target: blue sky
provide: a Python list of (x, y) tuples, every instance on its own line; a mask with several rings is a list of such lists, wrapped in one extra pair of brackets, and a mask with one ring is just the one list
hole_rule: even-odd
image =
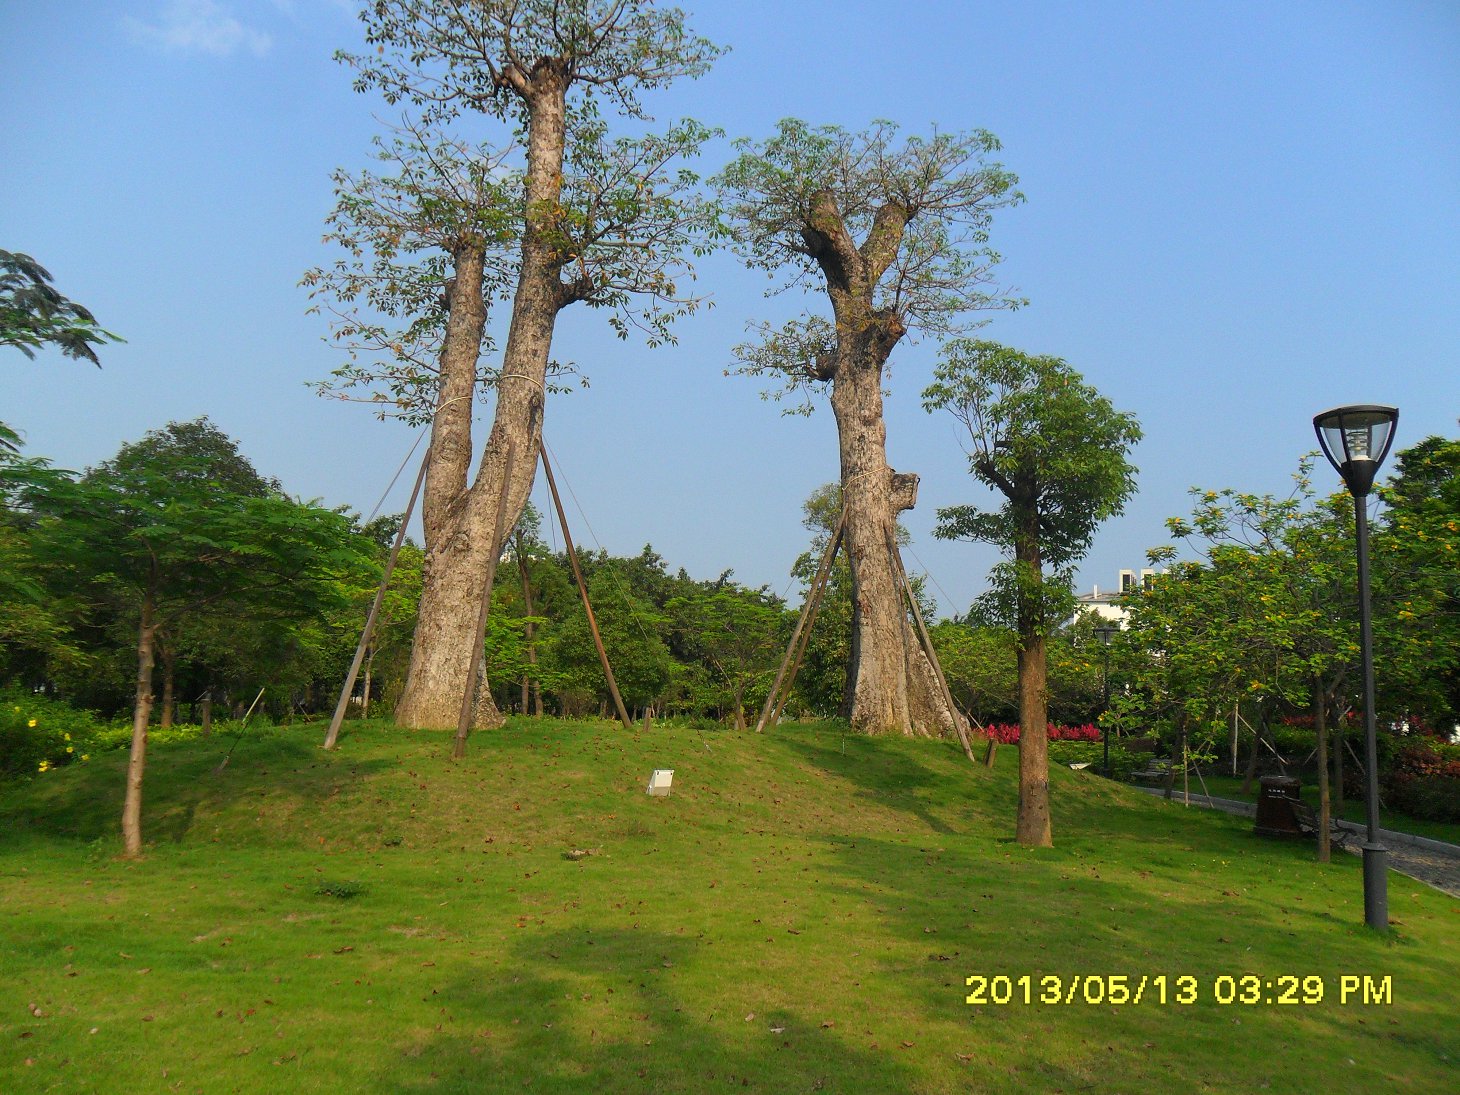
[[(1099, 534), (1079, 582), (1106, 586), (1164, 537), (1163, 518), (1186, 512), (1189, 486), (1284, 492), (1299, 456), (1314, 447), (1311, 415), (1340, 402), (1389, 402), (1401, 407), (1400, 446), (1460, 428), (1460, 5), (1447, 1), (1246, 3), (690, 2), (691, 26), (732, 49), (705, 78), (657, 93), (648, 104), (661, 121), (689, 115), (738, 135), (763, 136), (786, 114), (855, 128), (886, 117), (913, 131), (984, 128), (996, 133), (1029, 201), (995, 220), (1003, 283), (1031, 301), (1025, 310), (992, 315), (984, 336), (1065, 358), (1144, 426), (1139, 497)], [(104, 459), (148, 429), (206, 413), (292, 493), (369, 511), (413, 442), (412, 431), (307, 389), (339, 363), (297, 280), (333, 254), (320, 242), (335, 166), (361, 167), (386, 106), (354, 92), (332, 52), (362, 45), (353, 5), (343, 0), (15, 0), (0, 6), (0, 248), (30, 252), (127, 344), (106, 348), (103, 367), (0, 349), (0, 418), (23, 431), (30, 452), (76, 468)], [(764, 277), (721, 255), (701, 263), (698, 284), (716, 306), (680, 326), (678, 345), (654, 350), (615, 340), (599, 313), (566, 312), (555, 345), (593, 384), (550, 403), (545, 432), (584, 511), (574, 538), (630, 554), (646, 543), (699, 578), (733, 567), (739, 580), (786, 589), (788, 567), (806, 543), (799, 503), (838, 467), (831, 413), (783, 419), (749, 378), (722, 375), (748, 321), (780, 318), (797, 302), (763, 297)], [(914, 536), (912, 570), (930, 570), (945, 611), (962, 609), (982, 589), (991, 550), (932, 539), (935, 508), (984, 498), (968, 477), (951, 419), (925, 416), (918, 401), (936, 353), (928, 343), (901, 347), (893, 359), (887, 421), (892, 465), (923, 475), (919, 507), (905, 519)], [(703, 158), (707, 174), (729, 157), (722, 143)], [(404, 484), (385, 507), (404, 508)]]

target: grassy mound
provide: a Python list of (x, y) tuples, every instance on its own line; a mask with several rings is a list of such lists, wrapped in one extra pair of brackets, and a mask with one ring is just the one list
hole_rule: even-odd
[[(1012, 749), (993, 771), (970, 765), (953, 745), (844, 736), (833, 726), (781, 730), (761, 737), (660, 729), (630, 734), (605, 724), (513, 721), (502, 731), (474, 736), (467, 760), (451, 761), (449, 737), (356, 723), (333, 755), (318, 749), (319, 731), (282, 730), (243, 739), (220, 772), (229, 737), (157, 747), (143, 805), (148, 858), (134, 864), (115, 859), (125, 757), (103, 757), (0, 792), (0, 923), (6, 976), (0, 982), (0, 1090), (615, 1092), (1255, 1091), (1452, 1091), (1456, 1074), (1453, 987), (1460, 979), (1460, 901), (1391, 875), (1392, 936), (1365, 931), (1357, 859), (1317, 867), (1308, 846), (1265, 843), (1240, 819), (1177, 808), (1083, 773), (1053, 772), (1056, 849), (1031, 851), (1010, 843), (1016, 795)], [(1368, 977), (1393, 1003), (1340, 1002), (1342, 976)], [(644, 794), (652, 768), (675, 769), (672, 797)], [(981, 1004), (965, 1003), (971, 974), (993, 979)], [(1105, 1003), (1115, 974), (1141, 1002)]]

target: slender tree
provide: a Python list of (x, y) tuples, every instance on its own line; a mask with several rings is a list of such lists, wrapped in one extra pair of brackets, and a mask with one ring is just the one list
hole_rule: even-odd
[[(496, 381), (495, 418), (474, 478), (469, 476), (471, 397), (485, 319), (481, 280), (458, 259), (448, 301), (440, 384), (435, 390), (433, 437), (423, 510), (426, 527), (424, 585), (409, 674), (396, 714), (406, 725), (454, 726), (474, 644), (474, 626), (489, 555), (501, 552), (530, 492), (540, 442), (554, 325), (561, 311), (576, 302), (609, 309), (620, 335), (637, 325), (654, 342), (669, 338), (669, 323), (698, 303), (675, 283), (689, 270), (684, 255), (701, 249), (715, 222), (711, 209), (696, 199), (694, 175), (670, 167), (699, 149), (711, 131), (686, 121), (660, 135), (611, 139), (597, 107), (600, 101), (633, 118), (644, 118), (638, 93), (705, 71), (719, 50), (686, 30), (681, 12), (637, 0), (486, 0), (468, 5), (446, 0), (379, 0), (360, 11), (370, 52), (339, 56), (357, 71), (356, 88), (419, 107), (423, 125), (443, 124), (464, 113), (486, 114), (504, 122), (523, 144), (508, 151), (521, 158), (510, 283), (511, 315)], [(518, 454), (507, 490), (506, 526), (492, 528), (510, 444)], [(479, 691), (477, 725), (500, 721), (487, 689)], [(448, 370), (445, 358), (459, 354), (472, 364)]]
[[(1070, 614), (1070, 566), (1085, 554), (1100, 523), (1120, 513), (1135, 488), (1135, 471), (1126, 456), (1141, 434), (1134, 416), (1119, 411), (1065, 362), (1055, 357), (1031, 356), (989, 341), (958, 339), (946, 345), (934, 382), (922, 393), (927, 410), (949, 410), (967, 433), (969, 466), (973, 477), (1003, 498), (997, 510), (964, 505), (939, 509), (937, 536), (992, 543), (1003, 549), (1011, 560), (995, 568), (993, 589), (984, 607), (1015, 626), (1018, 641), (1020, 790), (1016, 837), (1020, 843), (1046, 846), (1052, 843), (1048, 788), (1047, 729), (1047, 635)], [(1046, 567), (1054, 568), (1053, 580), (1047, 580)]]
[(998, 256), (986, 244), (993, 211), (1021, 200), (1012, 174), (987, 159), (1001, 146), (984, 131), (899, 139), (894, 124), (880, 121), (861, 133), (789, 119), (765, 142), (739, 141), (740, 155), (716, 180), (729, 205), (735, 244), (749, 266), (787, 276), (783, 288), (820, 288), (828, 297), (832, 318), (811, 314), (777, 328), (762, 326), (760, 341), (737, 348), (742, 373), (777, 376), (809, 412), (811, 395), (828, 388), (837, 425), (854, 609), (847, 695), (842, 712), (858, 730), (932, 734), (952, 729), (960, 716), (949, 710), (903, 610), (891, 545), (896, 514), (915, 505), (918, 476), (894, 472), (887, 460), (882, 391), (890, 355), (911, 329), (941, 335), (966, 325), (972, 311), (1018, 303), (987, 288)]

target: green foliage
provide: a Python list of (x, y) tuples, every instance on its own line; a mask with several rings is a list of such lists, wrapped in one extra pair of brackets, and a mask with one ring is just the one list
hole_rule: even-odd
[[(1134, 415), (1119, 411), (1066, 362), (1050, 356), (1032, 356), (987, 340), (957, 339), (945, 345), (934, 382), (922, 392), (925, 410), (948, 410), (969, 435), (969, 470), (976, 480), (1003, 495), (1003, 504), (995, 511), (967, 505), (940, 509), (937, 536), (995, 544), (1020, 562), (1016, 547), (1021, 540), (1031, 540), (1038, 554), (1033, 570), (1049, 565), (1058, 571), (1083, 558), (1101, 522), (1120, 514), (1135, 489), (1135, 470), (1126, 455), (1142, 436)], [(1004, 599), (1021, 603), (1033, 596), (1038, 574), (1010, 571), (1003, 577)], [(1063, 601), (1056, 607), (1036, 601), (1026, 609), (1045, 626), (1066, 615)]]
[[(0, 250), (0, 346), (12, 346), (33, 359), (36, 350), (47, 344), (57, 346), (65, 356), (100, 364), (94, 346), (125, 340), (101, 328), (90, 310), (60, 294), (53, 286), (51, 274), (29, 255)], [(8, 443), (14, 445), (13, 434)], [(0, 447), (7, 443), (0, 438)]]
[(60, 701), (19, 688), (0, 688), (0, 775), (10, 778), (32, 775), (86, 759), (94, 748), (104, 727), (91, 714)]

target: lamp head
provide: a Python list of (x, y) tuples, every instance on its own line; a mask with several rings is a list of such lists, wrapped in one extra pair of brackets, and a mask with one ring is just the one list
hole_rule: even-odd
[(1353, 405), (1331, 409), (1314, 417), (1314, 427), (1324, 454), (1343, 479), (1350, 493), (1356, 497), (1365, 497), (1370, 491), (1378, 470), (1391, 448), (1398, 416), (1398, 408), (1382, 405)]

